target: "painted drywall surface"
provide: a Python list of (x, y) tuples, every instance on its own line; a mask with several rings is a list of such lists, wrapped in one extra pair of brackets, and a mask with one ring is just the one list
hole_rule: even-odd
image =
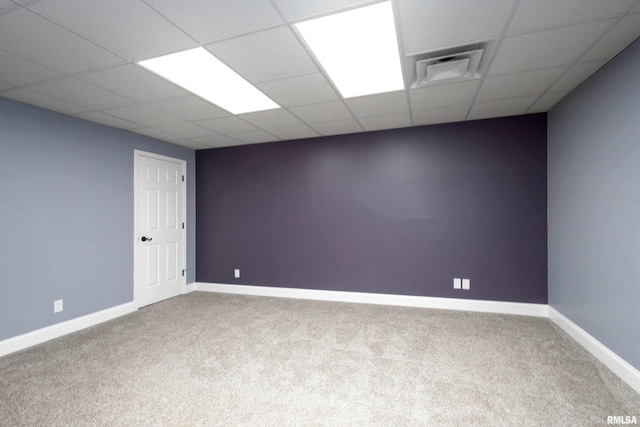
[(549, 304), (635, 367), (640, 370), (640, 82), (640, 42), (635, 42), (583, 84), (549, 113), (548, 132), (549, 272)]
[[(4, 99), (0, 99), (0, 222), (2, 229), (3, 243), (0, 247), (0, 340), (26, 333), (40, 328), (133, 301), (134, 165), (134, 148), (187, 160), (188, 165), (187, 240), (188, 282), (194, 281), (195, 263), (195, 154), (193, 150), (165, 143), (128, 132), (99, 125)], [(53, 302), (57, 299), (64, 299), (64, 312), (53, 314)]]
[[(200, 151), (196, 152), (197, 218), (197, 281), (317, 289), (539, 303), (547, 303), (546, 200), (546, 118), (545, 114), (375, 132)], [(453, 277), (471, 278), (471, 291), (453, 291)], [(234, 268), (242, 270), (240, 280), (233, 277)]]

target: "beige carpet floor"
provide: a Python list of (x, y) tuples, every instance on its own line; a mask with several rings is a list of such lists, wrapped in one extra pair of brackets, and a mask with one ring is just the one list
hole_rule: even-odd
[(640, 416), (640, 396), (547, 319), (506, 315), (202, 293), (196, 292), (139, 310), (132, 314), (32, 348), (0, 358), (0, 426), (227, 426), (250, 425), (292, 426), (305, 425), (368, 426), (582, 426), (607, 425), (607, 415)]

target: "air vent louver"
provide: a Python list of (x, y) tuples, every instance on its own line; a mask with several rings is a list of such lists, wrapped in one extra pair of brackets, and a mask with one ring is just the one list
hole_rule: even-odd
[(484, 50), (480, 49), (472, 51), (461, 53), (454, 56), (449, 55), (442, 57), (431, 58), (420, 60), (416, 62), (416, 85), (421, 86), (432, 82), (456, 79), (474, 78)]
[(448, 83), (462, 80), (478, 78), (486, 71), (487, 65), (483, 58), (489, 57), (495, 43), (494, 40), (471, 45), (448, 48), (439, 51), (416, 54), (407, 57), (407, 64), (412, 84), (411, 89), (436, 84)]

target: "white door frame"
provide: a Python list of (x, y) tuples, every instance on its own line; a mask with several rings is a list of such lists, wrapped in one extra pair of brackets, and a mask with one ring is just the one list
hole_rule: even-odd
[(186, 266), (187, 262), (186, 258), (187, 254), (186, 246), (187, 214), (186, 216), (187, 206), (187, 188), (186, 184), (187, 168), (187, 164), (185, 160), (170, 157), (140, 150), (134, 149), (134, 234), (133, 238), (134, 248), (134, 276), (133, 301), (137, 310), (139, 307), (139, 298), (138, 294), (139, 290), (139, 244), (138, 215), (138, 202), (139, 198), (138, 189), (138, 178), (140, 157), (148, 157), (156, 159), (168, 161), (181, 164), (182, 174), (185, 178), (182, 184), (183, 188), (182, 195), (182, 216), (185, 227), (182, 233), (182, 268), (185, 273), (182, 285), (182, 294), (186, 293)]

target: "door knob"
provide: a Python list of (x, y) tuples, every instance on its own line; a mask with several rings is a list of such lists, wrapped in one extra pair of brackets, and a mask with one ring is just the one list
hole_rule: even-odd
[(148, 238), (144, 236), (140, 239), (144, 242), (147, 241), (152, 241), (152, 238)]

